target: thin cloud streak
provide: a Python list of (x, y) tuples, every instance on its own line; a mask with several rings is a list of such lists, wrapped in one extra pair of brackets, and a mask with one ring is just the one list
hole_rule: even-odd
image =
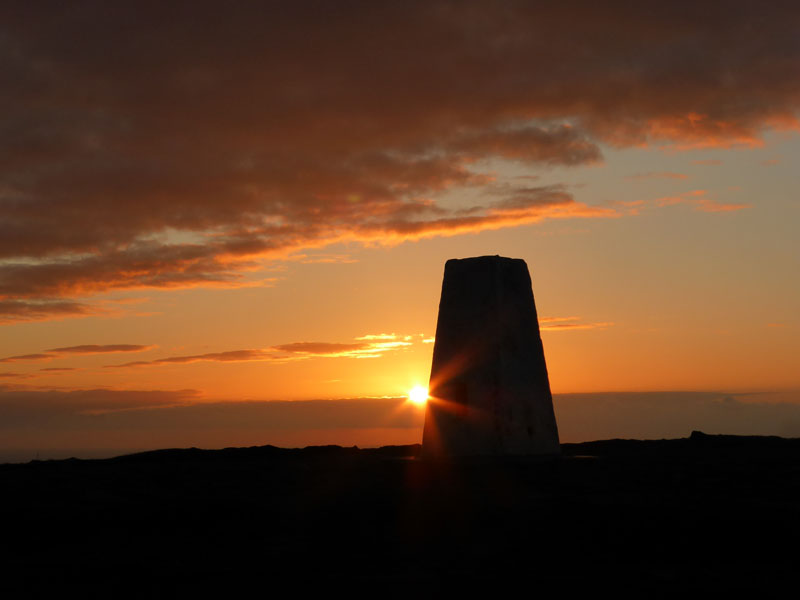
[(733, 212), (752, 207), (752, 205), (747, 203), (722, 203), (708, 199), (704, 199), (695, 205), (694, 210), (701, 212), (714, 213)]
[(56, 348), (47, 350), (45, 352), (65, 354), (91, 354), (110, 353), (133, 352), (141, 352), (153, 349), (157, 346), (151, 345), (125, 344), (117, 344), (101, 345), (89, 344), (75, 346)]
[(606, 329), (613, 326), (614, 322), (581, 322), (581, 318), (576, 316), (570, 316), (568, 317), (543, 317), (539, 319), (540, 326), (540, 331), (544, 332), (559, 331), (592, 330), (593, 329)]
[(156, 348), (158, 346), (152, 345), (118, 344), (102, 345), (91, 345), (82, 345), (49, 349), (41, 353), (26, 354), (0, 358), (0, 363), (50, 360), (62, 358), (66, 355), (83, 355), (113, 353), (142, 352)]
[(753, 206), (745, 203), (722, 203), (707, 197), (707, 190), (694, 190), (675, 196), (663, 197), (652, 201), (652, 204), (661, 207), (679, 205), (687, 205), (692, 207), (694, 211), (711, 213), (734, 212)]
[(624, 177), (628, 180), (638, 180), (661, 179), (666, 179), (685, 180), (689, 178), (689, 175), (675, 172), (649, 172), (645, 173), (640, 173)]
[(119, 368), (162, 365), (169, 364), (185, 364), (199, 362), (242, 362), (272, 360), (277, 358), (277, 355), (271, 354), (264, 350), (235, 350), (222, 352), (194, 355), (174, 356), (148, 361), (136, 361), (115, 365), (106, 365), (106, 368)]
[(56, 356), (52, 354), (39, 353), (30, 354), (11, 356), (0, 359), (0, 363), (19, 362), (35, 361), (46, 360), (52, 360)]
[(388, 352), (400, 350), (413, 345), (412, 336), (405, 336), (403, 340), (394, 335), (379, 334), (364, 336), (356, 340), (365, 339), (370, 340), (351, 343), (312, 342), (296, 342), (278, 345), (262, 349), (249, 349), (191, 355), (175, 356), (146, 361), (136, 361), (113, 365), (106, 365), (105, 368), (126, 368), (202, 362), (236, 362), (267, 361), (280, 362), (318, 358), (377, 358)]
[(605, 329), (613, 326), (614, 322), (596, 322), (592, 323), (560, 323), (542, 326), (539, 330), (543, 331), (569, 331), (582, 330)]

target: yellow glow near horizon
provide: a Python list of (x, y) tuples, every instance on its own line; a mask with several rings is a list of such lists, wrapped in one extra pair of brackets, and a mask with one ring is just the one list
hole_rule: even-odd
[(409, 401), (415, 404), (419, 405), (423, 405), (426, 403), (429, 396), (428, 391), (426, 387), (420, 385), (416, 385), (409, 391), (408, 396)]

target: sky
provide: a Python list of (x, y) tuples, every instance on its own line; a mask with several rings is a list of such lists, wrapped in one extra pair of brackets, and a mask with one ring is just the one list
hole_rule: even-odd
[(55, 6), (5, 1), (0, 8), (0, 418), (0, 460), (28, 460), (34, 456), (93, 455), (167, 446), (354, 444), (371, 445), (420, 442), (423, 410), (402, 398), (413, 385), (427, 385), (444, 263), (450, 258), (496, 254), (524, 259), (530, 270), (562, 441), (651, 436), (682, 437), (692, 431), (800, 435), (800, 243), (796, 232), (800, 217), (800, 10), (794, 2), (606, 2), (367, 2), (115, 3), (78, 1)]

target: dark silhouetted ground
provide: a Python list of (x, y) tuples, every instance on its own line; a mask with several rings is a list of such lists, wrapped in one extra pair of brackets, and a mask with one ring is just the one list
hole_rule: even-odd
[(120, 597), (285, 596), (285, 586), (299, 596), (312, 591), (348, 596), (397, 597), (461, 594), (497, 596), (519, 583), (530, 598), (541, 592), (597, 594), (605, 587), (618, 595), (659, 596), (755, 592), (769, 598), (784, 585), (795, 586), (800, 535), (800, 440), (694, 435), (690, 438), (658, 441), (616, 440), (564, 445), (561, 459), (473, 460), (438, 464), (415, 459), (419, 445), (373, 449), (318, 447), (294, 450), (265, 447), (218, 450), (163, 450), (105, 460), (69, 460), (0, 466), (3, 514), (1, 594), (6, 597), (56, 596), (68, 590), (87, 596)]

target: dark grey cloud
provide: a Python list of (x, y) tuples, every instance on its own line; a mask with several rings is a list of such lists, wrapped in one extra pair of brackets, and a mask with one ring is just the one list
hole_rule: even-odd
[(184, 404), (198, 398), (198, 392), (191, 390), (167, 391), (126, 391), (99, 389), (66, 391), (56, 390), (17, 390), (0, 388), (0, 428), (10, 431), (41, 430), (45, 437), (48, 430), (51, 434), (62, 429), (73, 430), (91, 422), (90, 416), (116, 411), (141, 410), (157, 407)]
[(610, 214), (578, 202), (569, 192), (511, 211), (491, 205), (445, 209), (434, 201), (441, 191), (490, 184), (478, 167), (492, 159), (514, 160), (529, 165), (578, 165), (600, 162), (602, 143), (620, 147), (652, 143), (699, 146), (753, 143), (765, 128), (794, 126), (800, 101), (800, 10), (795, 2), (733, 2), (638, 4), (626, 2), (497, 3), (460, 1), (238, 3), (235, 8), (204, 1), (166, 5), (161, 2), (111, 3), (94, 0), (55, 4), (5, 2), (0, 8), (0, 310), (0, 323), (95, 314), (98, 309), (72, 299), (114, 289), (238, 284), (256, 256), (276, 257), (333, 240), (394, 240), (513, 226), (549, 218), (602, 217)]

